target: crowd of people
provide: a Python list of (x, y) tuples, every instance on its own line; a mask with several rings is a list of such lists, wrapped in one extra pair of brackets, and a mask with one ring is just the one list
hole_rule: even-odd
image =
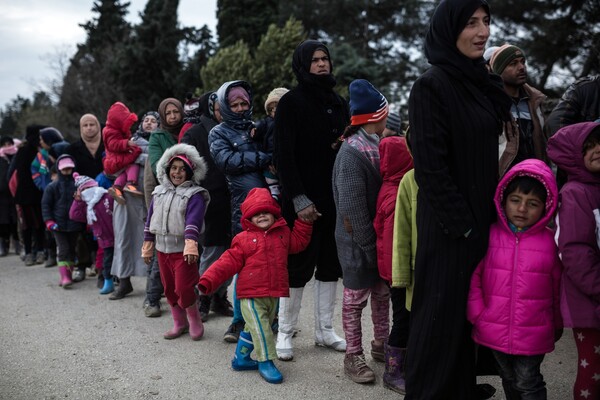
[[(211, 311), (233, 318), (222, 339), (237, 343), (231, 364), (235, 371), (255, 370), (270, 384), (285, 380), (274, 361), (292, 361), (305, 285), (314, 278), (314, 344), (345, 353), (342, 369), (352, 381), (363, 384), (377, 381), (363, 346), (363, 336), (370, 338), (370, 359), (385, 363), (383, 385), (411, 399), (486, 399), (497, 389), (476, 383), (478, 374), (499, 374), (506, 399), (546, 399), (547, 389), (539, 366), (567, 327), (572, 329), (579, 357), (573, 398), (600, 398), (600, 216), (600, 77), (586, 77), (572, 84), (548, 117), (542, 112), (543, 93), (527, 84), (526, 53), (510, 43), (488, 47), (491, 12), (485, 0), (444, 0), (436, 8), (426, 37), (424, 55), (432, 66), (412, 85), (408, 105), (408, 123), (402, 125), (398, 110), (392, 111), (385, 96), (366, 79), (351, 81), (348, 101), (336, 93), (331, 55), (325, 43), (305, 39), (294, 51), (291, 67), (298, 82), (292, 89), (275, 87), (264, 104), (266, 119), (253, 121), (253, 91), (250, 82), (235, 79), (210, 92), (182, 101), (169, 97), (139, 118), (124, 103), (117, 100), (103, 116), (84, 114), (80, 120), (80, 139), (70, 145), (56, 128), (30, 124), (23, 140), (1, 137), (0, 141), (0, 256), (6, 256), (12, 246), (27, 266), (44, 263), (47, 268), (57, 265), (59, 286), (66, 289), (87, 277), (97, 276), (99, 293), (119, 301), (133, 291), (131, 276), (146, 276), (147, 286), (143, 310), (147, 317), (160, 317), (162, 296), (169, 305), (174, 326), (162, 336), (173, 340), (187, 334), (200, 341)], [(362, 331), (361, 317), (370, 301), (373, 334)], [(344, 284), (341, 311), (335, 311), (338, 280)], [(343, 338), (334, 331), (334, 319), (341, 315)], [(233, 300), (226, 295), (233, 282)]]

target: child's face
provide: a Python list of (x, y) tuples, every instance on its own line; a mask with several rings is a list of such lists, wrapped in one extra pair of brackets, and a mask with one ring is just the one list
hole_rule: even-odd
[(151, 132), (157, 129), (158, 125), (158, 122), (154, 116), (150, 115), (147, 115), (142, 122), (142, 129), (146, 132)]
[(275, 118), (275, 114), (278, 103), (279, 102), (271, 102), (269, 105), (268, 110), (268, 114), (271, 118)]
[(60, 173), (63, 175), (67, 176), (72, 175), (73, 171), (73, 168), (67, 167), (69, 168), (64, 168), (60, 170)]
[(187, 180), (187, 176), (183, 160), (176, 159), (172, 161), (169, 170), (169, 177), (174, 186), (178, 186), (183, 183)]
[(273, 214), (266, 212), (262, 212), (255, 215), (251, 218), (251, 222), (258, 227), (264, 230), (268, 229), (273, 225), (275, 221), (275, 217)]
[(507, 195), (504, 208), (507, 220), (520, 229), (527, 228), (533, 225), (542, 217), (545, 206), (539, 197), (531, 192), (527, 194), (522, 193), (520, 189), (514, 191)]
[(600, 172), (600, 143), (594, 145), (586, 151), (583, 158), (586, 169), (592, 173), (596, 173)]

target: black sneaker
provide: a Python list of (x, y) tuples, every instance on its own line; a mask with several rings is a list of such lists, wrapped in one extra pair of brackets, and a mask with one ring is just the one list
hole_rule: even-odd
[(200, 295), (199, 298), (198, 304), (198, 308), (200, 313), (202, 322), (206, 322), (207, 321), (211, 306), (211, 296), (205, 295)]
[[(232, 305), (227, 298), (226, 292), (221, 298), (216, 294), (212, 295), (212, 300), (210, 310), (216, 313), (220, 314), (224, 316), (232, 317), (234, 314)], [(237, 343), (237, 338), (236, 341)]]
[(223, 337), (224, 341), (231, 343), (237, 343), (240, 333), (244, 329), (245, 323), (244, 321), (237, 321), (239, 322), (232, 323), (228, 328)]

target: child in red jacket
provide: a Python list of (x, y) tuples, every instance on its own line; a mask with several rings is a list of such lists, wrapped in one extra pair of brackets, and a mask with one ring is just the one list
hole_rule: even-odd
[(103, 161), (104, 171), (107, 175), (117, 175), (113, 187), (109, 188), (108, 193), (120, 204), (125, 204), (125, 199), (122, 193), (123, 190), (137, 196), (143, 196), (142, 192), (137, 189), (137, 184), (140, 167), (136, 162), (142, 151), (140, 147), (131, 140), (131, 127), (137, 120), (136, 114), (130, 112), (126, 105), (120, 102), (115, 102), (110, 108), (108, 112), (106, 125), (102, 133), (106, 151), (106, 155)]
[[(205, 295), (211, 294), (225, 281), (238, 274), (237, 287), (237, 296), (241, 302), (242, 314), (246, 323), (244, 330), (240, 335), (232, 365), (233, 370), (257, 370), (268, 383), (282, 383), (283, 377), (272, 361), (277, 357), (275, 349), (275, 338), (270, 328), (277, 310), (279, 297), (289, 297), (289, 286), (287, 266), (288, 254), (300, 253), (308, 246), (312, 232), (312, 224), (306, 221), (296, 220), (293, 230), (289, 229), (277, 203), (272, 197), (268, 189), (262, 188), (253, 188), (241, 205), (243, 231), (234, 237), (231, 246), (200, 278), (198, 288)], [(250, 354), (255, 347), (258, 362), (251, 359)]]

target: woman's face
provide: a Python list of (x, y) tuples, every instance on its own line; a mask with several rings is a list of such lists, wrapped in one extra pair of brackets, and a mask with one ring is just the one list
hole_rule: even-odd
[(235, 113), (242, 113), (247, 110), (249, 110), (250, 106), (248, 102), (245, 100), (241, 98), (237, 98), (230, 102), (230, 109)]
[(170, 103), (166, 106), (165, 113), (165, 117), (167, 125), (171, 126), (175, 126), (176, 125), (181, 121), (182, 117), (182, 116), (179, 110), (175, 105)]
[(470, 18), (465, 27), (458, 37), (455, 45), (462, 54), (471, 59), (477, 59), (483, 56), (486, 44), (490, 34), (490, 28), (489, 26), (490, 20), (489, 16), (483, 7), (479, 7)]
[(330, 74), (330, 63), (329, 56), (322, 50), (316, 50), (313, 54), (311, 61), (310, 72), (311, 74), (320, 75), (326, 75)]
[(151, 115), (147, 115), (142, 122), (142, 129), (146, 132), (151, 132), (157, 129), (158, 125), (158, 121), (155, 117)]

